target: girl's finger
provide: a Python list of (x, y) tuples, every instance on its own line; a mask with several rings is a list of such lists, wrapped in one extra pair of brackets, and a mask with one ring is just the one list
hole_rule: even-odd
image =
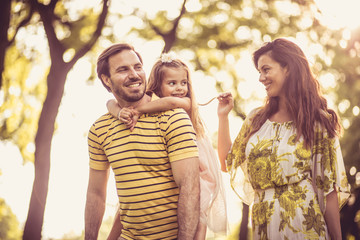
[(230, 96), (231, 98), (232, 96), (231, 92), (224, 92), (226, 93), (222, 93), (218, 96), (221, 98), (226, 98)]
[(134, 122), (130, 127), (130, 131), (132, 132), (134, 130), (135, 124)]

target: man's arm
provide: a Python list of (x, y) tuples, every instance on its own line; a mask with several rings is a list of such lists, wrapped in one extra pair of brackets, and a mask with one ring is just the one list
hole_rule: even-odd
[(120, 209), (118, 209), (114, 218), (114, 222), (113, 223), (112, 228), (107, 239), (108, 240), (118, 240), (119, 236), (120, 237), (122, 230), (122, 225), (120, 219)]
[(178, 223), (179, 227), (178, 232), (178, 240), (190, 239), (194, 239), (200, 215), (200, 194), (199, 171), (199, 159), (196, 157), (192, 158), (189, 158), (172, 162), (171, 165), (174, 178), (176, 183), (179, 188), (179, 195), (177, 215), (178, 215)]
[(106, 188), (109, 175), (109, 169), (105, 170), (95, 170), (90, 168), (89, 176), (89, 180), (87, 193), (87, 197), (85, 211), (85, 240), (90, 240), (97, 239), (99, 230), (101, 224), (105, 209), (106, 195)]

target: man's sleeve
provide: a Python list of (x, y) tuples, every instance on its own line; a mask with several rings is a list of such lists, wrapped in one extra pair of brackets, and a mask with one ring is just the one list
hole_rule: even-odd
[(105, 170), (109, 168), (109, 163), (101, 145), (96, 130), (95, 123), (90, 129), (88, 135), (88, 147), (90, 162), (90, 167), (97, 170)]
[(176, 109), (167, 111), (170, 113), (168, 116), (165, 132), (165, 137), (168, 153), (170, 163), (171, 162), (193, 157), (198, 157), (198, 151), (196, 143), (196, 135), (189, 117), (186, 112), (182, 109)]

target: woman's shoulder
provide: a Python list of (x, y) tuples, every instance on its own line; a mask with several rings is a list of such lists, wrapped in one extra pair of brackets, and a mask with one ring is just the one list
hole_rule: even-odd
[(253, 109), (249, 112), (249, 113), (247, 117), (248, 118), (252, 118), (258, 113), (261, 111), (262, 107), (258, 107)]
[(245, 122), (249, 123), (252, 122), (252, 121), (256, 115), (258, 115), (262, 109), (262, 107), (258, 107), (253, 109), (252, 109), (246, 117)]

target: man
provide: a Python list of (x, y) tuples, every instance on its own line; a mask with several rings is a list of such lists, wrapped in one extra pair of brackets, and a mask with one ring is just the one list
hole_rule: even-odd
[[(114, 172), (120, 205), (119, 215), (122, 228), (118, 230), (121, 239), (193, 239), (199, 219), (199, 171), (198, 154), (195, 139), (195, 134), (188, 116), (182, 109), (176, 109), (154, 114), (145, 114), (139, 118), (135, 129), (131, 132), (125, 125), (108, 113), (100, 117), (92, 126), (89, 132), (88, 139), (90, 162), (89, 180), (85, 213), (85, 239), (97, 239), (105, 208), (106, 190), (110, 165)], [(98, 76), (107, 90), (112, 92), (121, 107), (135, 107), (148, 102), (152, 99), (145, 94), (146, 86), (146, 79), (140, 55), (128, 44), (115, 44), (104, 51), (99, 57), (97, 64)]]

